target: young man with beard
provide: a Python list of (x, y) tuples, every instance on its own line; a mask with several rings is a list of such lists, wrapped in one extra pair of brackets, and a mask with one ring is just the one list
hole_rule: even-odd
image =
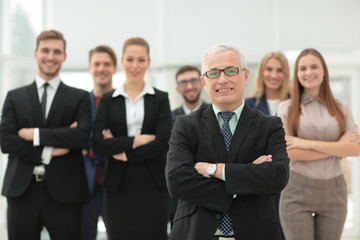
[[(83, 150), (86, 171), (91, 199), (89, 203), (84, 206), (83, 217), (83, 225), (82, 229), (83, 233), (83, 240), (95, 240), (97, 233), (97, 225), (99, 216), (101, 216), (105, 222), (103, 204), (103, 188), (102, 184), (105, 171), (105, 157), (93, 151), (92, 132), (88, 142), (88, 143)], [(108, 46), (100, 45), (89, 51), (89, 66), (88, 68), (89, 72), (92, 76), (94, 83), (94, 88), (90, 93), (92, 123), (95, 122), (98, 106), (103, 94), (112, 90), (112, 76), (117, 72), (117, 58), (115, 52)]]
[[(182, 95), (184, 99), (183, 105), (179, 107), (172, 111), (172, 119), (174, 124), (177, 117), (181, 115), (187, 115), (194, 111), (198, 110), (198, 109), (207, 107), (209, 104), (203, 101), (200, 96), (203, 86), (200, 79), (201, 74), (199, 69), (194, 66), (187, 65), (182, 67), (177, 71), (176, 76), (176, 80), (177, 84), (176, 91)], [(177, 205), (177, 199), (172, 199), (170, 207), (170, 220), (172, 226), (172, 221), (176, 211)]]
[(174, 123), (177, 116), (186, 115), (200, 108), (206, 107), (210, 104), (204, 102), (200, 97), (203, 86), (202, 85), (200, 78), (201, 73), (200, 73), (199, 69), (194, 66), (187, 65), (182, 67), (177, 71), (176, 76), (176, 80), (177, 84), (176, 91), (182, 95), (184, 99), (184, 104), (178, 108), (172, 111), (172, 117)]

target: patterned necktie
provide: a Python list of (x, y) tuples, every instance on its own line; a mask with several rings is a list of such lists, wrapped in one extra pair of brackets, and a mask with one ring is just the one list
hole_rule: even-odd
[(41, 106), (43, 115), (43, 119), (46, 120), (46, 110), (47, 94), (47, 88), (49, 85), (50, 84), (46, 82), (46, 84), (45, 82), (43, 86), (44, 88), (44, 89), (41, 100)]
[[(231, 141), (232, 135), (229, 125), (229, 122), (231, 118), (234, 114), (234, 112), (220, 112), (221, 117), (224, 121), (221, 128), (221, 132), (223, 136), (227, 154), (229, 153), (229, 149)], [(230, 215), (227, 213), (225, 213), (222, 218), (219, 226), (219, 230), (225, 235), (223, 236), (227, 236), (233, 231), (232, 226)]]

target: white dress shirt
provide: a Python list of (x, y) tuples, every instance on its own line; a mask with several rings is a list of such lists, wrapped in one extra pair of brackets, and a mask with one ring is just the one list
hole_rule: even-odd
[[(59, 76), (58, 76), (46, 82), (50, 85), (47, 88), (46, 110), (46, 111), (45, 115), (47, 119), (51, 106), (57, 90), (59, 86), (61, 81)], [(41, 158), (41, 162), (46, 165), (50, 164), (51, 160), (51, 155), (53, 147), (48, 146), (44, 146)], [(41, 98), (44, 91), (44, 85), (46, 81), (39, 76), (37, 74), (35, 82), (37, 82), (36, 83), (39, 100), (39, 102), (41, 102)], [(33, 145), (36, 146), (40, 146), (40, 137), (39, 128), (35, 128), (34, 130), (33, 141)], [(45, 171), (44, 165), (35, 166), (33, 173), (34, 174), (44, 175)]]

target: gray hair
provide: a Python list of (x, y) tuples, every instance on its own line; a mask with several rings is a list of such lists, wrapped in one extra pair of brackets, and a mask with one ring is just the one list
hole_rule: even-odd
[(243, 55), (237, 48), (231, 46), (225, 45), (215, 45), (206, 50), (206, 51), (203, 57), (202, 62), (202, 74), (204, 74), (206, 70), (205, 67), (205, 61), (207, 57), (208, 56), (215, 53), (227, 51), (232, 51), (236, 53), (239, 56), (240, 60), (240, 64), (241, 68), (247, 68), (247, 67), (244, 56)]

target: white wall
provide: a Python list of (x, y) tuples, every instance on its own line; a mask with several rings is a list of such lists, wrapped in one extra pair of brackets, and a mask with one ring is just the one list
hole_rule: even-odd
[(109, 0), (97, 1), (93, 0), (81, 1), (64, 0), (60, 1), (49, 0), (48, 27), (58, 29), (64, 32), (69, 44), (68, 51), (69, 57), (64, 67), (69, 68), (84, 68), (87, 64), (87, 53), (89, 49), (99, 44), (107, 44), (113, 47), (120, 56), (123, 40), (133, 36), (143, 36), (150, 42), (153, 66), (167, 64), (190, 63), (200, 63), (203, 52), (212, 45), (218, 43), (224, 43), (236, 46), (243, 51), (248, 59), (258, 60), (265, 52), (276, 49), (285, 51), (300, 49), (307, 47), (316, 47), (322, 52), (340, 52), (344, 50), (351, 50), (360, 49), (360, 1), (356, 0), (304, 0), (300, 1), (290, 0), (228, 0), (224, 1), (212, 0), (158, 0), (154, 1), (142, 0), (125, 1), (121, 0)]

